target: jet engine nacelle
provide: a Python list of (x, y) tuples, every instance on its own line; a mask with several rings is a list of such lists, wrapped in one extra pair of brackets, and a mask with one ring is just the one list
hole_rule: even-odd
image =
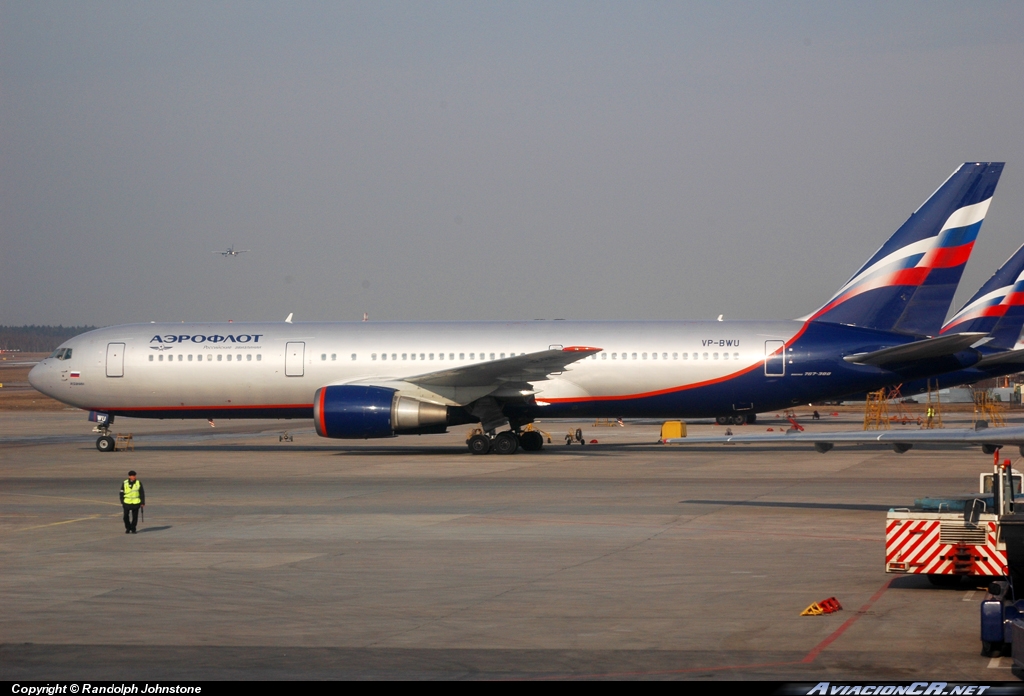
[(396, 390), (383, 387), (352, 385), (337, 385), (318, 388), (314, 398), (314, 421), (317, 433), (323, 437), (345, 439), (361, 439), (390, 437), (397, 433), (434, 432), (444, 432), (448, 422), (448, 410), (446, 406), (400, 395)]

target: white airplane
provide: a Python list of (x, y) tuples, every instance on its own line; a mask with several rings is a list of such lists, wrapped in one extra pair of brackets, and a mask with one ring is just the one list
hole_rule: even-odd
[[(722, 422), (754, 422), (756, 412), (779, 409), (968, 367), (983, 357), (971, 347), (985, 336), (977, 331), (937, 336), (1002, 172), (1003, 163), (968, 163), (960, 166), (839, 291), (811, 316), (787, 321), (627, 322), (528, 321), (524, 322), (420, 322), (136, 324), (99, 329), (70, 339), (32, 370), (28, 379), (36, 389), (63, 402), (98, 413), (109, 424), (115, 416), (154, 418), (311, 418), (321, 437), (358, 439), (444, 432), (450, 426), (480, 422), (482, 431), (467, 442), (472, 453), (530, 451), (542, 448), (541, 433), (522, 429), (537, 418), (716, 417)], [(112, 450), (114, 441), (104, 431), (96, 444), (101, 451)]]
[(233, 257), (238, 255), (244, 253), (251, 251), (252, 250), (235, 250), (231, 244), (226, 250), (220, 251), (215, 251), (211, 253), (223, 255), (222, 256), (226, 257)]

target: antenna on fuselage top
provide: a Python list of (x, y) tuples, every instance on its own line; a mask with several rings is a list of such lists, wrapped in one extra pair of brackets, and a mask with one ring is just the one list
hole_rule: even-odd
[(721, 322), (724, 321), (723, 316), (725, 316), (721, 314), (717, 316), (717, 321)]
[(292, 323), (292, 321), (293, 313), (289, 313), (289, 314), (284, 321), (286, 322), (284, 323)]

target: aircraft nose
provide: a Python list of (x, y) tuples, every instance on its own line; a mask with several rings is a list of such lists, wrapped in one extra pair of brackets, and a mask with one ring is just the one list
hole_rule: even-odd
[(40, 362), (31, 369), (28, 375), (28, 380), (32, 387), (41, 393), (48, 394), (47, 390), (50, 380), (49, 378), (52, 372), (51, 367), (43, 362)]

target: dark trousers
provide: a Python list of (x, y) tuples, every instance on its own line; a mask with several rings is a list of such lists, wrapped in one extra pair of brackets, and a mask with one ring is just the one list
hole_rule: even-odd
[(122, 504), (124, 513), (123, 516), (124, 525), (126, 530), (134, 531), (136, 528), (139, 514), (140, 504)]

